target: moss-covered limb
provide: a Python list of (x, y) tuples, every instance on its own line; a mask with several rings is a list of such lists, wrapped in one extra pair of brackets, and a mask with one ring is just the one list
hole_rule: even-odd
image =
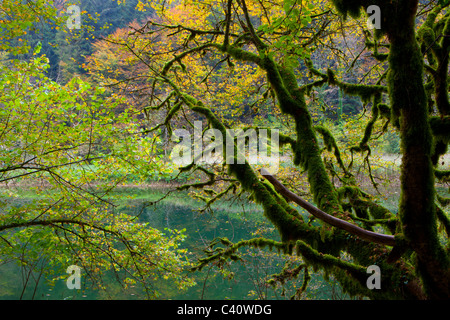
[(313, 61), (309, 58), (304, 59), (305, 65), (311, 73), (311, 74), (323, 79), (323, 80), (328, 81), (328, 74), (321, 71), (314, 67), (314, 65)]
[(362, 146), (367, 146), (367, 144), (372, 134), (374, 126), (379, 117), (379, 106), (381, 98), (378, 94), (374, 99), (372, 109), (372, 115), (364, 131), (364, 134), (362, 140), (361, 140), (359, 145)]
[(174, 92), (170, 92), (165, 99), (161, 101), (158, 105), (154, 106), (149, 106), (144, 108), (144, 109), (147, 113), (150, 109), (151, 110), (157, 111), (161, 109), (164, 105), (169, 104), (170, 99), (174, 96), (175, 93)]
[(304, 93), (300, 91), (291, 69), (279, 67), (274, 60), (262, 52), (259, 56), (234, 46), (229, 46), (225, 48), (219, 45), (217, 48), (237, 59), (255, 63), (266, 71), (268, 80), (278, 100), (281, 111), (286, 114), (290, 115), (295, 119), (297, 138), (297, 143), (293, 149), (294, 155), (294, 163), (303, 167), (308, 172), (308, 179), (314, 199), (320, 208), (328, 212), (334, 212), (338, 214), (342, 211), (337, 200), (334, 188), (331, 183), (322, 160), (316, 136), (312, 127), (312, 120), (307, 108), (304, 98)]
[(332, 2), (340, 14), (346, 19), (349, 14), (352, 18), (359, 18), (361, 12), (360, 12), (363, 5), (364, 1), (360, 0), (349, 1), (341, 0), (332, 0)]
[(212, 171), (207, 169), (192, 162), (192, 163), (184, 167), (179, 167), (180, 173), (189, 171), (193, 170), (194, 171), (198, 170), (203, 172), (204, 173), (208, 176), (208, 180), (202, 182), (198, 182), (190, 184), (185, 184), (178, 187), (175, 189), (180, 191), (188, 189), (192, 187), (193, 188), (202, 188), (204, 187), (213, 185), (216, 181), (216, 174)]
[(315, 126), (314, 129), (321, 134), (325, 146), (327, 150), (331, 152), (333, 151), (339, 166), (344, 172), (345, 173), (347, 173), (347, 170), (342, 160), (340, 150), (333, 135), (332, 134), (328, 129), (322, 126)]
[(371, 225), (380, 224), (387, 226), (391, 234), (395, 234), (396, 230), (396, 226), (398, 221), (396, 215), (386, 208), (372, 200), (370, 195), (364, 192), (359, 188), (355, 186), (343, 186), (338, 189), (339, 198), (341, 202), (348, 201), (347, 210), (350, 210), (354, 208), (365, 209), (370, 214), (371, 219), (361, 219), (361, 216), (357, 217), (356, 218), (352, 216), (352, 218), (357, 220), (364, 221), (367, 225)]
[(258, 177), (248, 163), (240, 165), (230, 165), (229, 170), (230, 174), (236, 177), (241, 183), (244, 189), (252, 194), (255, 201), (263, 206), (265, 217), (276, 227), (280, 234), (283, 242), (293, 239), (305, 239), (308, 243), (312, 243), (320, 239), (318, 228), (310, 226), (294, 215), (292, 209), (287, 210), (283, 202), (281, 202), (279, 197), (275, 197), (270, 190), (267, 189), (266, 185), (259, 180)]
[(339, 198), (340, 202), (346, 199), (370, 199), (371, 195), (365, 192), (358, 187), (353, 185), (345, 185), (343, 186), (338, 188), (337, 191)]
[(293, 75), (292, 70), (278, 66), (274, 60), (265, 54), (258, 56), (241, 49), (230, 46), (226, 48), (219, 46), (217, 47), (229, 54), (235, 58), (255, 63), (265, 70), (267, 75), (268, 80), (277, 98), (280, 108), (282, 112), (291, 116), (294, 118), (297, 137), (297, 143), (293, 149), (294, 155), (294, 163), (301, 166), (307, 171), (309, 184), (315, 201), (321, 209), (327, 212), (332, 212), (337, 214), (342, 213), (334, 188), (329, 178), (323, 162), (315, 133), (312, 127), (312, 121), (311, 116), (308, 111), (304, 97), (304, 93), (300, 91), (295, 78)]
[(290, 281), (296, 279), (299, 275), (302, 270), (304, 270), (303, 281), (302, 286), (296, 290), (294, 294), (289, 299), (292, 300), (300, 299), (302, 294), (306, 290), (310, 280), (312, 279), (309, 273), (307, 264), (304, 263), (294, 267), (291, 267), (290, 263), (286, 263), (285, 267), (281, 271), (280, 273), (271, 275), (267, 283), (275, 287), (278, 283), (284, 285), (286, 281)]
[[(433, 78), (433, 83), (435, 99), (435, 102), (438, 110), (442, 116), (450, 115), (450, 102), (448, 96), (448, 78), (449, 54), (449, 46), (447, 45), (445, 50), (434, 42), (433, 49), (433, 57), (429, 57), (428, 59), (432, 65), (425, 68), (429, 71)], [(445, 36), (445, 40), (446, 39), (450, 38), (450, 34)], [(448, 31), (450, 33), (450, 27)], [(431, 33), (431, 30), (428, 31)]]
[(307, 84), (301, 86), (299, 89), (300, 92), (306, 94), (306, 95), (310, 95), (313, 88), (318, 87), (320, 88), (321, 87), (325, 84), (327, 83), (326, 79), (321, 79), (323, 80), (317, 80)]
[[(265, 214), (269, 221), (276, 227), (280, 234), (283, 241), (291, 239), (304, 239), (308, 242), (312, 242), (317, 241), (320, 237), (319, 231), (314, 227), (308, 225), (293, 215), (294, 211), (289, 206), (289, 209), (281, 202), (279, 197), (275, 197), (259, 179), (257, 174), (247, 162), (243, 164), (237, 164), (237, 159), (234, 163), (228, 165), (229, 174), (235, 177), (241, 184), (244, 190), (252, 194), (254, 199), (257, 203), (262, 205)], [(225, 137), (228, 134), (225, 126), (218, 120), (210, 109), (206, 107), (199, 101), (194, 98), (183, 95), (184, 101), (192, 110), (205, 116), (209, 121), (213, 128), (220, 130)], [(236, 157), (237, 152), (233, 153)], [(210, 183), (210, 180), (204, 183)]]
[(391, 110), (390, 106), (384, 103), (379, 103), (378, 102), (377, 107), (380, 117), (384, 118), (389, 120), (391, 115)]
[(450, 16), (448, 11), (442, 19), (444, 23), (444, 24), (442, 32), (442, 36), (440, 40), (440, 45), (441, 47), (444, 51), (444, 53), (448, 53), (448, 52), (450, 45), (450, 38), (449, 40), (450, 32)]
[(267, 46), (256, 33), (249, 13), (247, 8), (246, 1), (244, 0), (240, 0), (240, 5), (244, 13), (246, 24), (247, 22), (247, 27), (252, 38), (254, 44), (258, 50), (260, 52), (266, 49), (268, 47)]
[(375, 225), (387, 225), (396, 224), (398, 220), (396, 218), (388, 219), (366, 219), (353, 215), (351, 215), (352, 219), (356, 221), (360, 221), (365, 223), (365, 224), (374, 226)]
[(215, 176), (209, 176), (208, 180), (202, 182), (198, 182), (189, 184), (184, 184), (180, 186), (177, 187), (177, 190), (181, 191), (186, 190), (190, 188), (197, 188), (197, 189), (206, 187), (207, 186), (212, 186), (215, 182)]
[(310, 280), (311, 280), (311, 277), (309, 273), (308, 268), (305, 268), (303, 280), (302, 286), (298, 289), (297, 290), (294, 296), (291, 297), (291, 300), (295, 298), (295, 299), (299, 299), (300, 298), (302, 293), (306, 291), (308, 285)]
[[(297, 141), (289, 135), (278, 132), (278, 136), (279, 140), (278, 142), (280, 147), (283, 146), (287, 145), (291, 145), (292, 148), (296, 145)], [(274, 130), (274, 129), (267, 127), (250, 126), (246, 126), (241, 128), (245, 131), (249, 129), (254, 129), (258, 135), (261, 129), (262, 130), (266, 130), (267, 136), (268, 137), (272, 136), (272, 130)]]
[[(448, 12), (440, 21), (434, 23), (437, 15), (443, 8), (440, 6), (436, 6), (428, 16), (426, 22), (426, 27), (431, 28), (437, 33), (440, 33), (439, 37), (434, 38), (437, 43), (432, 46), (437, 48), (434, 52), (436, 69), (433, 74), (436, 104), (441, 116), (446, 116), (450, 115), (450, 104), (448, 96), (448, 69), (449, 63), (450, 41), (450, 16)], [(439, 144), (439, 140), (438, 142), (435, 144)], [(443, 149), (441, 145), (441, 149)]]
[(208, 256), (204, 258), (199, 259), (198, 264), (191, 269), (193, 271), (200, 271), (204, 267), (209, 264), (213, 262), (219, 261), (225, 261), (230, 258), (234, 260), (240, 259), (238, 258), (237, 253), (239, 249), (246, 246), (249, 247), (259, 248), (262, 249), (267, 247), (271, 250), (275, 248), (280, 252), (285, 253), (289, 253), (292, 249), (292, 244), (284, 242), (280, 242), (269, 239), (263, 238), (255, 238), (248, 240), (243, 240), (236, 243), (232, 243), (231, 241), (226, 238), (220, 238), (210, 244), (210, 247), (214, 247), (215, 245), (219, 243), (227, 247), (220, 247), (206, 252)]
[(434, 28), (435, 21), (437, 16), (442, 9), (440, 6), (436, 6), (428, 13), (427, 17), (422, 25), (417, 32), (417, 36), (424, 46), (422, 46), (424, 53), (428, 55), (430, 65), (435, 66), (436, 64), (435, 55), (440, 55), (441, 48), (437, 40), (441, 37), (436, 36)]
[(280, 204), (286, 211), (288, 213), (293, 217), (303, 222), (304, 220), (301, 214), (296, 210), (289, 205), (287, 200), (284, 198), (278, 193), (276, 191), (271, 184), (266, 181), (262, 182), (268, 191), (272, 194), (274, 198), (278, 199), (278, 201)]
[(367, 206), (370, 212), (370, 215), (375, 219), (376, 219), (398, 220), (397, 219), (396, 215), (386, 208), (381, 205), (374, 202), (370, 200), (360, 199), (359, 199), (355, 201), (357, 201), (362, 204)]
[(235, 191), (237, 187), (234, 183), (230, 183), (224, 190), (220, 192), (215, 194), (213, 197), (208, 199), (204, 198), (203, 200), (204, 200), (206, 204), (205, 209), (208, 208), (210, 208), (212, 204), (216, 201), (220, 199), (232, 191)]
[(269, 81), (276, 92), (278, 101), (280, 105), (280, 109), (294, 118), (297, 137), (297, 144), (293, 150), (294, 154), (294, 164), (299, 165), (306, 170), (311, 192), (313, 196), (313, 200), (321, 210), (343, 217), (343, 212), (337, 197), (336, 190), (332, 184), (325, 167), (315, 131), (313, 127), (312, 120), (305, 101), (304, 93), (300, 91), (293, 73), (291, 69), (278, 67), (273, 60), (269, 59), (266, 62), (266, 69)]
[[(288, 253), (292, 252), (293, 247), (289, 239), (304, 239), (304, 244), (308, 243), (312, 244), (317, 243), (322, 243), (316, 228), (307, 227), (301, 220), (295, 218), (292, 212), (288, 212), (283, 204), (282, 199), (274, 196), (273, 191), (269, 189), (267, 185), (263, 184), (257, 177), (249, 165), (247, 163), (242, 165), (234, 165), (229, 167), (230, 173), (236, 177), (242, 184), (244, 189), (254, 194), (255, 201), (263, 205), (264, 211), (269, 220), (277, 227), (280, 232), (283, 241), (277, 245), (272, 242), (261, 241), (242, 243), (236, 246), (233, 246), (228, 249), (219, 250), (210, 256), (199, 262), (199, 268), (215, 260), (221, 263), (227, 256), (231, 259), (237, 259), (236, 250), (240, 245), (257, 244), (261, 245), (266, 244), (275, 246), (284, 252)], [(337, 251), (330, 248), (328, 244), (332, 244), (327, 238), (324, 245), (319, 245), (321, 252), (333, 251), (333, 255), (339, 252), (339, 244), (334, 246), (338, 248)], [(214, 116), (209, 109), (199, 106), (198, 103), (193, 106), (193, 110), (201, 113), (209, 117)], [(347, 276), (344, 281), (351, 283), (351, 277)], [(361, 252), (361, 248), (349, 251)], [(337, 241), (336, 235), (330, 240)], [(316, 261), (316, 266), (321, 263)], [(364, 248), (370, 248), (366, 244)]]
[[(448, 95), (448, 74), (449, 60), (450, 38), (450, 17), (447, 13), (439, 22), (435, 23), (436, 18), (442, 7), (438, 5), (429, 13), (426, 20), (419, 30), (418, 35), (423, 44), (422, 46), (428, 58), (429, 63), (434, 67), (428, 67), (433, 80), (434, 94), (434, 101), (441, 116), (446, 116), (450, 114), (450, 103)], [(449, 139), (445, 137), (436, 136), (433, 148), (432, 161), (435, 166), (441, 155), (446, 153)]]
[(381, 62), (383, 62), (387, 60), (389, 55), (388, 53), (381, 53), (378, 51), (379, 47), (378, 41), (375, 40), (374, 45), (374, 50), (372, 54), (372, 56), (376, 59)]
[(183, 103), (180, 101), (174, 105), (169, 111), (166, 116), (164, 120), (164, 124), (166, 127), (168, 131), (169, 136), (173, 135), (172, 134), (172, 130), (170, 124), (170, 122), (174, 116), (181, 108)]
[[(192, 271), (197, 271), (212, 263), (220, 267), (229, 259), (234, 260), (240, 260), (239, 249), (246, 247), (252, 247), (261, 249), (266, 248), (270, 250), (277, 249), (280, 253), (289, 254), (296, 254), (302, 257), (306, 264), (302, 264), (292, 269), (285, 268), (281, 273), (272, 280), (272, 284), (278, 281), (283, 281), (298, 275), (300, 271), (307, 268), (307, 265), (311, 265), (315, 270), (324, 270), (327, 274), (332, 273), (343, 286), (344, 290), (355, 295), (363, 295), (375, 298), (390, 297), (400, 297), (400, 288), (393, 290), (393, 286), (404, 279), (399, 277), (395, 281), (391, 281), (395, 275), (391, 275), (391, 270), (387, 268), (382, 270), (382, 290), (371, 290), (367, 288), (366, 282), (369, 276), (366, 271), (366, 267), (353, 263), (348, 262), (329, 254), (324, 254), (314, 249), (307, 243), (299, 240), (294, 242), (280, 242), (269, 239), (261, 238), (256, 238), (248, 240), (244, 240), (234, 243), (225, 238), (219, 238), (211, 244), (211, 249), (206, 252), (208, 256), (199, 260), (196, 266), (192, 267)], [(309, 273), (304, 279), (304, 287), (309, 280)], [(224, 245), (222, 247), (213, 248), (218, 244)]]
[(287, 262), (282, 270), (277, 274), (272, 274), (267, 282), (267, 283), (274, 286), (278, 283), (282, 285), (286, 283), (286, 281), (289, 281), (297, 278), (300, 273), (303, 269), (307, 269), (307, 264), (303, 263), (299, 265), (292, 268), (291, 263)]
[(336, 79), (334, 72), (328, 69), (327, 73), (328, 77), (328, 83), (332, 85), (336, 85), (342, 89), (346, 94), (354, 96), (359, 96), (364, 103), (368, 103), (373, 97), (382, 93), (387, 93), (387, 87), (382, 85), (368, 85), (347, 83)]
[[(383, 226), (388, 229), (391, 233), (391, 234), (395, 234), (397, 225), (398, 223), (398, 219), (396, 218), (385, 218), (375, 219), (369, 218), (371, 219), (365, 219), (361, 217), (357, 216), (351, 215), (352, 219), (356, 221), (360, 221), (364, 223), (367, 226), (374, 226), (379, 225)], [(353, 207), (358, 207), (368, 209), (368, 207), (366, 206), (355, 206)], [(370, 213), (372, 212), (368, 211), (370, 215)]]
[(372, 296), (373, 293), (368, 289), (366, 283), (368, 276), (364, 267), (353, 263), (348, 262), (330, 255), (320, 253), (301, 241), (297, 241), (295, 244), (295, 248), (297, 255), (301, 256), (308, 265), (312, 265), (315, 270), (320, 269), (324, 270), (326, 274), (332, 274), (341, 283), (343, 290), (353, 295), (359, 295)]
[(317, 218), (339, 229), (344, 230), (365, 240), (371, 242), (373, 242), (391, 246), (395, 245), (395, 240), (393, 236), (381, 234), (365, 230), (359, 227), (348, 222), (332, 216), (326, 213), (312, 205), (297, 195), (292, 192), (288, 189), (279, 181), (274, 177), (270, 175), (263, 176), (283, 195), (292, 201), (293, 201), (299, 205)]
[(336, 190), (332, 184), (325, 167), (321, 154), (319, 145), (315, 134), (308, 119), (301, 119), (301, 118), (296, 121), (297, 141), (298, 141), (296, 149), (294, 151), (294, 163), (298, 165), (299, 164), (306, 170), (311, 192), (313, 196), (313, 200), (320, 209), (342, 218), (344, 217), (343, 211), (338, 200)]
[[(293, 80), (291, 76), (287, 74), (289, 71), (277, 65), (277, 64), (270, 56), (264, 55), (262, 66), (266, 72), (268, 80), (274, 92), (279, 103), (280, 110), (284, 113), (292, 116), (296, 119), (300, 118), (305, 119), (309, 118), (305, 113), (307, 113), (306, 105), (303, 105), (303, 95), (298, 96), (294, 94), (298, 88), (297, 82)], [(284, 82), (287, 80), (288, 84)], [(308, 122), (311, 122), (310, 118)]]
[[(381, 98), (380, 95), (376, 95), (373, 102), (371, 119), (370, 119), (365, 128), (363, 136), (360, 141), (358, 145), (350, 148), (351, 156), (351, 161), (348, 168), (351, 168), (353, 164), (353, 153), (355, 152), (362, 153), (367, 152), (367, 154), (364, 161), (368, 164), (369, 171), (369, 175), (376, 189), (376, 184), (373, 179), (370, 169), (369, 157), (371, 154), (371, 149), (368, 143), (372, 135), (375, 124), (378, 119), (379, 119), (380, 111), (386, 112), (386, 105), (380, 103)], [(386, 125), (389, 123), (387, 121)]]
[(221, 44), (211, 44), (211, 46), (215, 48), (224, 53), (228, 54), (233, 58), (237, 60), (249, 62), (254, 63), (259, 66), (262, 67), (263, 63), (261, 56), (245, 50), (236, 45), (231, 45), (225, 46)]
[(295, 139), (287, 135), (279, 133), (279, 145), (282, 146), (287, 144), (291, 145), (291, 148), (294, 148), (297, 142)]
[[(424, 299), (422, 287), (417, 284), (417, 275), (412, 264), (407, 260), (411, 255), (411, 251), (408, 244), (401, 234), (395, 236), (396, 241), (396, 245), (391, 249), (374, 244), (368, 244), (361, 247), (361, 241), (357, 239), (348, 244), (348, 251), (352, 256), (355, 264), (363, 266), (378, 265), (381, 271), (381, 290), (371, 290), (377, 295), (368, 297), (375, 299)], [(341, 277), (337, 275), (338, 281)], [(342, 281), (346, 281), (345, 276)]]
[(335, 73), (329, 68), (326, 73), (320, 71), (315, 68), (312, 61), (308, 58), (305, 63), (309, 71), (313, 74), (320, 77), (330, 85), (335, 85), (342, 89), (346, 94), (354, 96), (359, 96), (364, 103), (368, 103), (373, 97), (382, 93), (387, 93), (387, 87), (382, 85), (372, 85), (354, 84), (345, 82), (337, 79)]
[[(315, 270), (320, 269), (324, 270), (325, 275), (332, 274), (335, 279), (340, 283), (344, 291), (352, 295), (362, 295), (374, 299), (390, 299), (417, 298), (410, 288), (409, 283), (411, 279), (409, 268), (401, 262), (397, 262), (396, 265), (391, 265), (385, 262), (390, 251), (372, 244), (365, 244), (358, 240), (354, 240), (352, 246), (349, 246), (348, 250), (359, 252), (359, 257), (355, 258), (354, 262), (349, 262), (344, 260), (327, 254), (323, 254), (307, 245), (301, 241), (296, 241), (294, 249), (298, 256), (299, 254), (307, 264), (312, 266)], [(367, 267), (371, 265), (379, 265), (381, 272), (381, 289), (373, 290), (368, 289), (367, 284), (367, 280), (371, 274), (367, 273)]]

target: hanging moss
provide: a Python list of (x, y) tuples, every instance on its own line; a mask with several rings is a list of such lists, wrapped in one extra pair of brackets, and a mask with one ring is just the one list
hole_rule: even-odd
[(450, 143), (450, 116), (447, 116), (443, 117), (430, 117), (429, 121), (433, 135), (437, 138), (446, 143)]
[(331, 0), (338, 11), (344, 18), (345, 19), (349, 15), (354, 18), (359, 18), (361, 10), (362, 5), (361, 0)]
[[(195, 165), (196, 170), (197, 169), (204, 172), (208, 176), (208, 180), (203, 182), (199, 182), (188, 184), (184, 184), (176, 188), (180, 191), (185, 190), (186, 190), (190, 188), (198, 188), (196, 189), (202, 188), (213, 185), (215, 182), (215, 177), (216, 177), (215, 173), (207, 169), (197, 165)], [(192, 164), (181, 169), (184, 171), (186, 171), (188, 167), (189, 168), (193, 168), (194, 166), (193, 164)]]
[(390, 107), (386, 104), (382, 103), (379, 103), (377, 106), (380, 116), (384, 118), (389, 120), (391, 116), (391, 111)]
[(435, 177), (439, 180), (437, 181), (444, 182), (450, 182), (450, 170), (435, 170)]
[(443, 197), (438, 194), (437, 195), (437, 199), (439, 203), (440, 204), (444, 207), (448, 206), (449, 204), (450, 206), (450, 198)]
[[(238, 259), (237, 250), (242, 245), (274, 248), (289, 254), (296, 252), (302, 255), (314, 266), (335, 273), (346, 289), (351, 292), (366, 292), (365, 283), (367, 276), (363, 265), (385, 259), (385, 252), (378, 246), (361, 241), (340, 231), (332, 232), (324, 228), (324, 238), (320, 239), (318, 229), (308, 225), (298, 218), (298, 213), (269, 185), (262, 182), (249, 164), (229, 165), (229, 171), (241, 184), (243, 189), (251, 193), (256, 202), (262, 205), (266, 216), (280, 232), (282, 242), (275, 242), (264, 239), (254, 239), (234, 244), (228, 241), (220, 241), (227, 248), (217, 248), (205, 261), (222, 261), (227, 258)], [(267, 77), (278, 100), (281, 111), (294, 119), (296, 137), (289, 142), (293, 149), (296, 163), (306, 170), (314, 201), (323, 211), (337, 216), (341, 215), (345, 218), (338, 194), (329, 178), (323, 162), (311, 118), (303, 96), (304, 92), (298, 87), (291, 71), (287, 68), (282, 68), (263, 52), (257, 55), (229, 45), (223, 46), (215, 46), (234, 58), (255, 63), (267, 72)], [(417, 119), (422, 119), (423, 88), (418, 82), (423, 67), (415, 45), (406, 46), (401, 50), (403, 44), (411, 41), (410, 35), (403, 31), (414, 25), (408, 20), (402, 19), (412, 11), (410, 3), (401, 1), (389, 1), (402, 10), (383, 10), (384, 21), (389, 21), (389, 37), (393, 44), (388, 62), (395, 67), (388, 73), (389, 93), (392, 97), (391, 112), (400, 118), (403, 146), (406, 151), (405, 167), (412, 164), (415, 149), (419, 155), (417, 159), (424, 165), (424, 172), (415, 171), (421, 176), (432, 177), (432, 173), (426, 161), (430, 157), (432, 138), (428, 134), (418, 139), (420, 133), (428, 126), (419, 120), (416, 128), (410, 126), (415, 124), (411, 109), (417, 109)], [(318, 73), (322, 78), (319, 82), (327, 81), (342, 88), (347, 94), (358, 95), (365, 103), (387, 91), (386, 87), (349, 84), (340, 82), (330, 69), (325, 75)], [(402, 222), (409, 227), (417, 229), (422, 221), (413, 215), (419, 210), (411, 206), (413, 194), (402, 176)], [(225, 128), (209, 109), (191, 97), (185, 96), (184, 101), (193, 110), (206, 116), (212, 126), (225, 134)], [(359, 16), (362, 1), (354, 0), (333, 0), (339, 11), (345, 15)], [(384, 279), (399, 279), (389, 266), (381, 264)], [(360, 148), (365, 150), (373, 128), (373, 122), (367, 126)], [(337, 256), (343, 247), (352, 257), (355, 262), (345, 262)], [(426, 205), (420, 208), (424, 210), (426, 218), (433, 217), (433, 207), (421, 198)], [(435, 197), (430, 190), (429, 179), (424, 179), (424, 195)], [(385, 116), (378, 103), (374, 103), (373, 115), (377, 111), (379, 116)], [(373, 215), (383, 216), (382, 210), (374, 207)], [(412, 239), (413, 232), (409, 231), (404, 233), (407, 240)], [(372, 215), (372, 207), (367, 205), (365, 210)], [(387, 1), (376, 0), (374, 4), (387, 3)], [(398, 36), (391, 32), (398, 29)], [(326, 143), (331, 147), (332, 143), (329, 139)], [(400, 16), (398, 20), (394, 12)], [(415, 184), (413, 188), (420, 189)], [(328, 255), (323, 252), (333, 252)], [(326, 245), (333, 245), (331, 249)], [(424, 236), (419, 242), (423, 242)], [(299, 239), (303, 241), (291, 241)]]
[(273, 189), (273, 186), (267, 181), (265, 179), (262, 183), (266, 188), (278, 201), (285, 211), (293, 217), (302, 221), (303, 222), (304, 220), (302, 216), (299, 212), (289, 205), (287, 201)]
[(439, 220), (443, 225), (446, 231), (447, 235), (447, 237), (450, 237), (450, 218), (442, 209), (437, 206), (437, 215)]
[(199, 259), (197, 265), (192, 268), (191, 267), (191, 271), (201, 271), (203, 267), (213, 262), (218, 261), (223, 263), (229, 258), (233, 260), (237, 260), (241, 258), (237, 254), (238, 250), (244, 246), (257, 248), (261, 249), (268, 248), (272, 251), (275, 247), (280, 253), (288, 254), (290, 244), (282, 242), (275, 241), (270, 239), (262, 238), (255, 238), (248, 240), (243, 240), (233, 244), (232, 242), (225, 238), (220, 238), (214, 240), (210, 245), (211, 248), (220, 242), (227, 247), (223, 248), (220, 247), (206, 252), (208, 256), (204, 258)]
[(435, 166), (437, 165), (440, 157), (446, 153), (448, 149), (448, 145), (450, 142), (450, 115), (445, 117), (430, 117), (430, 124), (431, 128), (434, 138), (434, 143), (433, 148), (432, 161)]
[(309, 58), (305, 63), (309, 70), (315, 75), (320, 77), (330, 85), (337, 86), (342, 89), (345, 94), (353, 96), (357, 96), (361, 98), (362, 102), (366, 104), (369, 103), (372, 98), (378, 96), (382, 93), (387, 93), (388, 87), (381, 85), (372, 85), (354, 84), (341, 81), (337, 79), (335, 73), (331, 69), (327, 69), (326, 73), (321, 72), (314, 68), (312, 61)]
[(314, 129), (319, 133), (320, 133), (323, 139), (326, 149), (331, 152), (334, 151), (334, 154), (339, 165), (344, 172), (346, 172), (347, 171), (341, 157), (340, 151), (334, 138), (334, 137), (330, 131), (326, 128), (322, 126), (315, 126)]
[(171, 126), (170, 125), (170, 121), (176, 113), (180, 110), (182, 106), (182, 102), (181, 101), (179, 102), (173, 106), (167, 114), (165, 118), (164, 123), (166, 126), (168, 130), (169, 136), (173, 135), (172, 134)]
[[(372, 290), (368, 289), (366, 283), (368, 276), (366, 272), (366, 268), (354, 263), (348, 262), (330, 255), (321, 253), (313, 249), (301, 241), (296, 241), (295, 248), (297, 255), (301, 255), (304, 261), (313, 267), (315, 271), (322, 270), (325, 272), (325, 278), (328, 274), (332, 274), (339, 282), (345, 292), (351, 295), (359, 295), (363, 294), (377, 299), (387, 298), (394, 299), (398, 297), (399, 292), (395, 292), (392, 287), (396, 284), (389, 283), (389, 281), (382, 281), (383, 290)], [(383, 265), (382, 267), (383, 273), (383, 279), (390, 279), (389, 274), (393, 269)]]

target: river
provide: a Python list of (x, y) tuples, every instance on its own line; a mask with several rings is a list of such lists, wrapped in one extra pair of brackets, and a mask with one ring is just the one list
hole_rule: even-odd
[[(203, 256), (203, 250), (215, 237), (226, 237), (234, 242), (259, 236), (263, 236), (278, 240), (278, 235), (269, 223), (264, 220), (262, 210), (243, 201), (233, 201), (219, 202), (214, 211), (200, 213), (197, 209), (202, 205), (185, 194), (173, 196), (152, 206), (146, 204), (148, 200), (153, 200), (161, 196), (161, 192), (148, 189), (123, 190), (125, 196), (131, 192), (135, 195), (135, 199), (127, 200), (118, 209), (134, 216), (139, 214), (139, 219), (160, 230), (171, 229), (185, 229), (186, 241), (182, 244), (190, 251), (192, 261)], [(228, 277), (218, 272), (216, 268), (205, 267), (202, 271), (193, 273), (197, 285), (183, 292), (171, 287), (160, 288), (161, 299), (187, 299), (192, 300), (209, 299), (287, 299), (302, 283), (302, 277), (285, 287), (286, 296), (281, 288), (275, 290), (264, 281), (271, 275), (280, 272), (284, 265), (286, 259), (277, 253), (264, 250), (248, 249), (243, 261), (232, 263), (229, 270), (233, 277)], [(65, 280), (58, 280), (53, 284), (39, 277), (39, 272), (35, 272), (27, 279), (26, 269), (12, 263), (5, 263), (0, 266), (0, 299), (43, 299), (48, 300), (81, 299), (95, 300), (104, 299), (145, 299), (144, 292), (139, 290), (124, 290), (111, 276), (106, 286), (107, 290), (95, 290), (90, 287), (88, 282), (84, 282), (80, 290), (67, 288)], [(302, 297), (309, 299), (336, 299), (347, 298), (333, 281), (326, 283), (320, 274), (314, 274), (308, 288)]]

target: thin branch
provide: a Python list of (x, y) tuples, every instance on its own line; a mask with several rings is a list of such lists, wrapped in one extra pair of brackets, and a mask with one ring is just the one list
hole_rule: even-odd
[(245, 1), (246, 0), (241, 0), (241, 6), (246, 20), (247, 26), (252, 37), (255, 45), (259, 52), (263, 50), (267, 47), (262, 41), (256, 33), (252, 23), (250, 17)]
[(232, 0), (228, 0), (226, 16), (226, 25), (224, 41), (223, 45), (226, 49), (228, 47), (229, 43), (230, 26), (231, 22), (231, 14), (232, 4)]

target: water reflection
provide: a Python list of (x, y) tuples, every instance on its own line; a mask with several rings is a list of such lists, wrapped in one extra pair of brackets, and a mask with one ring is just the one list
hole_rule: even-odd
[[(230, 205), (223, 209), (217, 209), (212, 213), (201, 213), (190, 203), (183, 205), (181, 199), (175, 202), (171, 201), (160, 202), (149, 207), (147, 199), (139, 199), (137, 200), (128, 200), (116, 210), (135, 216), (142, 222), (148, 222), (150, 226), (166, 232), (170, 229), (185, 229), (186, 241), (181, 245), (189, 250), (192, 260), (204, 256), (204, 250), (211, 240), (217, 237), (226, 237), (233, 241), (252, 238), (252, 233), (262, 226), (262, 212), (255, 207), (249, 209), (237, 204), (232, 209)], [(43, 268), (48, 268), (47, 261), (38, 259), (33, 269), (7, 262), (0, 265), (0, 299), (135, 299), (140, 299), (146, 296), (136, 287), (125, 290), (111, 277), (111, 281), (105, 284), (106, 290), (94, 290), (89, 287), (89, 283), (83, 281), (81, 290), (68, 290), (64, 280), (57, 280), (54, 285), (49, 285), (42, 273)], [(185, 292), (180, 292), (175, 288), (162, 288), (163, 299), (240, 299), (245, 298), (249, 291), (254, 289), (247, 276), (241, 278), (238, 272), (233, 280), (226, 280), (211, 269), (195, 273), (198, 285)]]
[[(263, 236), (278, 240), (278, 236), (272, 226), (266, 222), (261, 209), (248, 203), (230, 202), (220, 202), (214, 212), (199, 212), (200, 203), (195, 203), (185, 195), (177, 196), (150, 206), (147, 202), (156, 198), (150, 189), (137, 195), (137, 199), (124, 201), (115, 210), (135, 216), (142, 222), (148, 222), (151, 227), (170, 233), (169, 229), (185, 229), (186, 239), (182, 246), (189, 250), (191, 262), (205, 256), (204, 250), (212, 240), (218, 237), (226, 237), (233, 242)], [(232, 263), (221, 273), (214, 267), (206, 267), (200, 272), (193, 273), (198, 285), (181, 292), (174, 286), (168, 285), (167, 282), (155, 284), (161, 294), (160, 299), (286, 299), (290, 295), (280, 296), (281, 290), (273, 290), (265, 281), (270, 275), (280, 272), (285, 262), (285, 257), (269, 250), (243, 249), (243, 261)], [(89, 282), (83, 276), (80, 290), (69, 290), (64, 280), (58, 280), (51, 286), (41, 271), (48, 267), (46, 260), (37, 260), (33, 270), (25, 266), (20, 267), (15, 264), (6, 262), (0, 265), (0, 300), (13, 299), (48, 299), (55, 300), (72, 299), (83, 300), (118, 299), (125, 300), (146, 298), (144, 290), (137, 285), (125, 289), (117, 282), (112, 274), (104, 278), (105, 290), (94, 290)], [(312, 299), (346, 298), (336, 284), (326, 283), (320, 275), (314, 274), (304, 297)], [(295, 286), (300, 287), (302, 281), (301, 276), (297, 283), (292, 284), (291, 291), (295, 291)]]

